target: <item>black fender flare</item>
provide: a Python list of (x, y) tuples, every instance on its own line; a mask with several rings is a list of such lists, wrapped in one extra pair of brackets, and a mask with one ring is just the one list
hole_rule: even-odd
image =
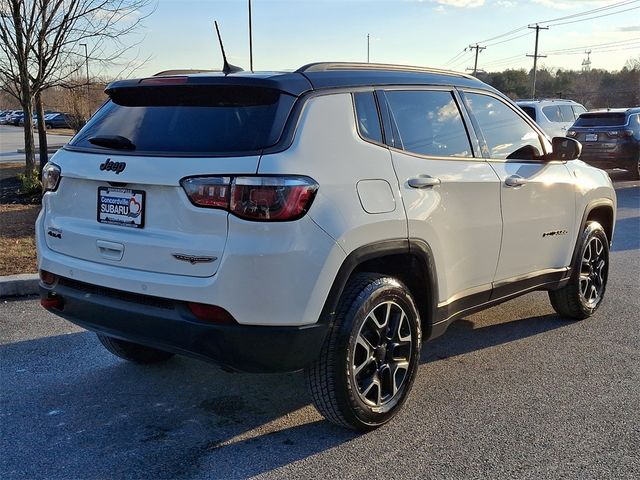
[[(424, 267), (427, 286), (427, 291), (423, 292), (427, 301), (426, 305), (419, 298), (415, 299), (417, 303), (422, 304), (423, 308), (419, 309), (422, 317), (426, 314), (428, 318), (422, 318), (423, 325), (430, 327), (437, 317), (438, 293), (437, 273), (432, 250), (424, 240), (401, 238), (399, 239), (392, 239), (375, 242), (361, 246), (348, 254), (337, 273), (324, 304), (320, 317), (319, 322), (324, 323), (332, 323), (337, 307), (340, 298), (348, 280), (354, 271), (364, 262), (392, 255), (404, 255), (416, 257)], [(427, 338), (429, 332), (425, 332)]]

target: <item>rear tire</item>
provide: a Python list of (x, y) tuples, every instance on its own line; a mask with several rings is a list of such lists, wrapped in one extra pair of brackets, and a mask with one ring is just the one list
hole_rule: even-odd
[(548, 292), (553, 309), (562, 317), (575, 320), (581, 320), (590, 317), (600, 306), (604, 297), (608, 277), (609, 257), (609, 245), (607, 237), (601, 225), (597, 222), (591, 222), (586, 225), (580, 239), (579, 252), (572, 269), (572, 275), (566, 286), (558, 290)]
[(140, 364), (148, 364), (164, 362), (172, 358), (175, 354), (127, 341), (101, 334), (96, 334), (99, 340), (106, 349), (111, 353), (125, 360)]
[(357, 431), (370, 431), (390, 421), (402, 407), (412, 386), (418, 366), (421, 343), (420, 317), (408, 289), (396, 279), (373, 273), (361, 273), (353, 276), (348, 282), (339, 301), (334, 322), (317, 360), (305, 370), (306, 382), (315, 406), (323, 416), (334, 423)]

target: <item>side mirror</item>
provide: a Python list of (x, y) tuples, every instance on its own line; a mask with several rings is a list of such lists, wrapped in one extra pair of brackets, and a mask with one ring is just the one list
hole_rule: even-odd
[(580, 156), (582, 149), (582, 144), (573, 138), (563, 137), (554, 137), (552, 140), (552, 147), (553, 151), (549, 155), (549, 160), (564, 160), (562, 161), (574, 160)]

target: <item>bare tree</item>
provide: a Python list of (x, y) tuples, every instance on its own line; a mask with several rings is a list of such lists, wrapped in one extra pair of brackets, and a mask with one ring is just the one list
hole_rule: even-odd
[[(46, 159), (46, 135), (44, 131), (43, 110), (40, 94), (46, 89), (56, 85), (64, 85), (70, 79), (76, 79), (80, 71), (91, 62), (96, 69), (103, 69), (123, 60), (140, 42), (135, 37), (143, 20), (152, 12), (156, 0), (0, 0), (0, 88), (19, 100), (25, 115), (24, 127), (26, 164), (25, 173), (31, 176), (35, 169), (35, 159), (32, 116), (34, 99), (37, 105), (40, 133), (41, 161)], [(80, 44), (87, 44), (86, 50), (80, 51)], [(87, 73), (86, 86), (91, 83)], [(71, 88), (76, 82), (69, 82)]]

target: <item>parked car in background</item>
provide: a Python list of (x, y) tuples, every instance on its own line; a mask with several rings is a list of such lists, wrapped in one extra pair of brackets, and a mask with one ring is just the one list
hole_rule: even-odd
[(609, 109), (581, 114), (571, 128), (567, 131), (567, 136), (581, 142), (583, 147), (580, 159), (594, 166), (604, 169), (622, 169), (627, 171), (630, 178), (636, 180), (640, 180), (640, 107), (622, 109)]
[(551, 138), (559, 136), (565, 136), (567, 131), (578, 117), (581, 114), (587, 111), (583, 105), (568, 99), (549, 99), (527, 100), (516, 100), (516, 102)]
[(71, 115), (65, 113), (56, 112), (44, 116), (45, 125), (47, 129), (54, 128), (72, 128), (72, 119)]
[(23, 120), (24, 116), (24, 112), (22, 111), (14, 111), (9, 118), (7, 123), (11, 125), (18, 126), (20, 125), (20, 121)]

